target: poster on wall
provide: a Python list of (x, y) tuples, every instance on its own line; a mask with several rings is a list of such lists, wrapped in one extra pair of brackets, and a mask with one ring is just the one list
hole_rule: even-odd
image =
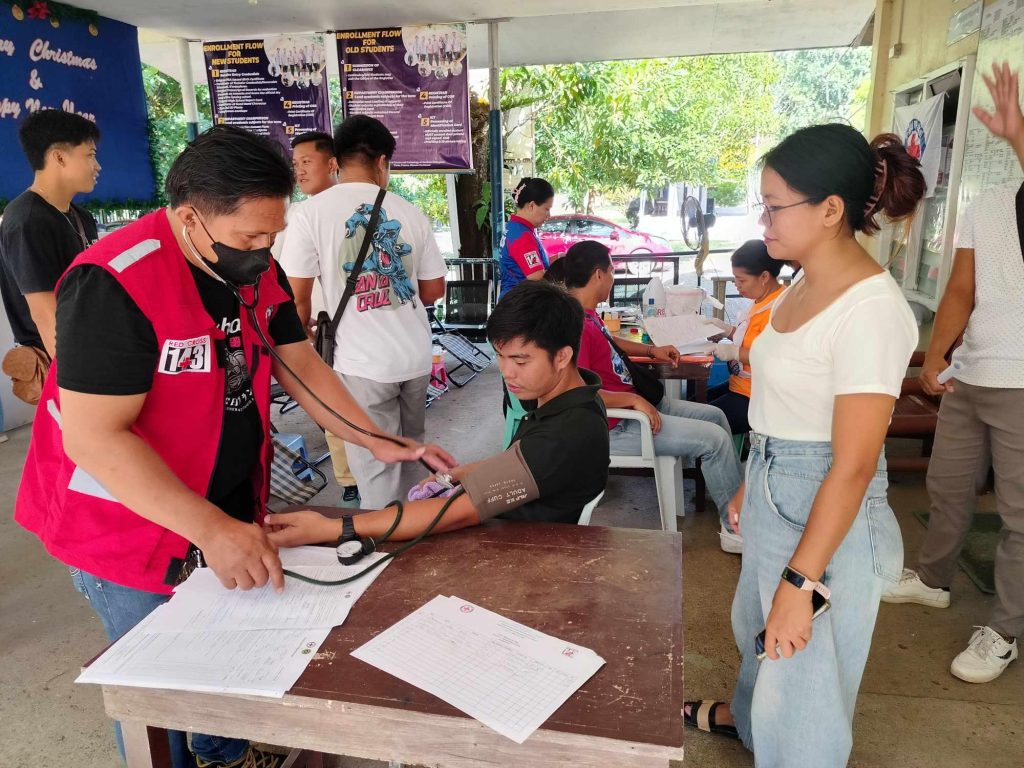
[(203, 47), (214, 124), (237, 126), (278, 141), (290, 154), (291, 141), (296, 135), (309, 131), (332, 132), (326, 66), (326, 49), (323, 35), (281, 35), (259, 39), (204, 42)]
[[(987, 111), (993, 111), (993, 102), (982, 77), (991, 74), (993, 64), (1008, 61), (1013, 66), (1024, 59), (1024, 0), (999, 0), (985, 6), (972, 90), (972, 107), (979, 107)], [(1021, 184), (1022, 171), (1013, 149), (1007, 142), (992, 135), (972, 112), (968, 119), (966, 145), (960, 189), (961, 216), (966, 206), (980, 190), (1009, 183)]]
[(136, 27), (81, 11), (69, 16), (68, 12), (77, 10), (38, 2), (1, 6), (0, 21), (0, 148), (0, 201), (13, 199), (30, 185), (34, 175), (19, 147), (18, 126), (28, 114), (41, 109), (56, 109), (76, 113), (96, 122), (101, 134), (97, 156), (102, 168), (95, 191), (75, 198), (80, 202), (152, 201), (155, 191), (147, 128), (147, 115)]
[(895, 110), (894, 120), (896, 132), (902, 139), (908, 153), (921, 163), (921, 169), (927, 185), (926, 197), (931, 197), (934, 193), (939, 174), (943, 151), (942, 144), (942, 119), (945, 94), (941, 93), (917, 104), (900, 107)]
[(438, 24), (336, 32), (345, 116), (364, 114), (377, 118), (391, 130), (398, 143), (391, 168), (396, 171), (419, 172), (472, 170), (466, 24)]

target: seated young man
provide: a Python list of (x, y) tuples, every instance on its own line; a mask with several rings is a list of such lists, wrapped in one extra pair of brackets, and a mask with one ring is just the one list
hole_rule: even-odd
[[(522, 402), (527, 411), (508, 449), (497, 456), (453, 469), (450, 477), (463, 488), (430, 533), (439, 533), (476, 525), (492, 517), (530, 521), (576, 523), (584, 506), (605, 490), (609, 461), (609, 436), (605, 410), (599, 395), (601, 379), (589, 371), (577, 369), (576, 362), (583, 325), (583, 311), (580, 303), (554, 284), (524, 280), (504, 297), (487, 320), (487, 337), (494, 347), (506, 385)], [(360, 537), (380, 538), (395, 521), (395, 506), (345, 519), (330, 519), (310, 510), (270, 515), (266, 519), (270, 541), (279, 546), (294, 546)], [(394, 540), (410, 540), (423, 532), (449, 499), (434, 498), (405, 503), (402, 519), (390, 537)]]
[[(742, 537), (729, 526), (727, 507), (741, 485), (740, 468), (725, 415), (718, 407), (666, 397), (661, 392), (656, 400), (649, 401), (636, 386), (627, 356), (647, 355), (663, 362), (675, 362), (680, 357), (676, 347), (645, 345), (623, 339), (615, 342), (596, 311), (598, 305), (608, 300), (614, 281), (614, 270), (609, 248), (595, 241), (582, 241), (574, 244), (547, 272), (547, 277), (560, 279), (585, 310), (585, 320), (579, 355), (580, 364), (598, 373), (602, 382), (601, 397), (607, 407), (637, 410), (646, 414), (651, 424), (655, 455), (702, 458), (701, 468), (710, 494), (718, 508), (721, 522), (721, 547), (725, 552), (742, 553)], [(610, 422), (610, 448), (613, 455), (638, 455), (641, 447), (640, 427), (636, 419)]]

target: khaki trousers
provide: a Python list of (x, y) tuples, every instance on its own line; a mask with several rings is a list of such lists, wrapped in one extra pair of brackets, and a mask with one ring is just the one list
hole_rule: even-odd
[(955, 381), (955, 392), (945, 394), (941, 402), (935, 439), (927, 476), (927, 488), (931, 503), (929, 526), (919, 557), (918, 573), (924, 583), (934, 588), (950, 586), (956, 566), (955, 562), (970, 528), (975, 509), (976, 479), (990, 456), (994, 473), (997, 508), (1003, 523), (995, 560), (995, 584), (997, 599), (987, 625), (1008, 637), (1024, 637), (1024, 390), (981, 387)]
[(325, 435), (332, 462), (334, 477), (340, 487), (353, 486), (357, 484), (349, 466), (345, 440), (325, 430)]

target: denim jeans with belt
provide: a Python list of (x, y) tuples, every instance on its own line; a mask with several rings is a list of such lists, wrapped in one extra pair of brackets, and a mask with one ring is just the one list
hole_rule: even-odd
[(740, 579), (732, 607), (732, 624), (742, 663), (732, 702), (732, 712), (743, 743), (754, 752), (757, 768), (840, 768), (846, 765), (852, 748), (852, 724), (856, 698), (870, 646), (880, 598), (888, 582), (896, 583), (902, 571), (903, 547), (899, 526), (886, 498), (887, 482), (884, 451), (850, 529), (828, 564), (821, 580), (832, 590), (831, 609), (813, 621), (811, 641), (790, 659), (756, 661), (754, 639), (764, 628), (783, 569), (788, 564), (802, 536), (815, 497), (832, 464), (832, 443), (782, 440), (752, 433), (740, 527), (745, 541)]
[[(727, 505), (738, 490), (740, 483), (740, 469), (728, 422), (722, 410), (710, 405), (664, 397), (656, 408), (662, 415), (660, 431), (653, 438), (655, 454), (659, 456), (675, 456), (702, 459), (702, 471), (708, 491), (717, 507), (722, 525), (731, 531), (727, 515)], [(623, 419), (609, 433), (611, 455), (624, 455), (639, 454), (641, 449), (640, 426), (636, 420)]]
[[(75, 589), (85, 596), (93, 610), (100, 619), (111, 643), (125, 634), (160, 605), (168, 600), (170, 596), (128, 588), (97, 577), (75, 568), (70, 568)], [(248, 748), (248, 741), (193, 733), (192, 748), (194, 754), (207, 762), (220, 761), (228, 763), (239, 759)], [(189, 751), (185, 732), (167, 731), (173, 768), (194, 768), (195, 761)], [(119, 751), (124, 759), (124, 745), (119, 723), (115, 723), (115, 731)]]

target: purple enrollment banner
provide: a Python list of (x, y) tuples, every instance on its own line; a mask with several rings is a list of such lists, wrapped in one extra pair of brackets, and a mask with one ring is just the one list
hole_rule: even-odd
[(295, 135), (314, 130), (332, 133), (326, 66), (327, 56), (323, 34), (308, 35), (282, 35), (259, 39), (207, 42), (203, 45), (214, 123), (238, 126), (276, 140), (290, 153), (290, 141)]
[(344, 115), (367, 114), (383, 122), (396, 137), (397, 147), (392, 163), (393, 170), (411, 172), (442, 171), (448, 172), (472, 169), (466, 30), (465, 24), (438, 24), (336, 32)]

